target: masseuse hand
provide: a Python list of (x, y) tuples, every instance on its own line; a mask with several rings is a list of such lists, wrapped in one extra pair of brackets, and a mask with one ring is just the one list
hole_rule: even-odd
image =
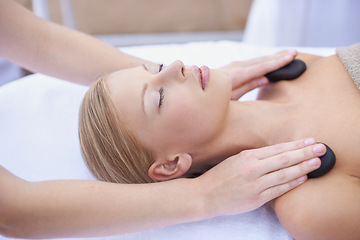
[[(208, 204), (205, 209), (213, 209), (213, 216), (226, 215), (231, 215), (250, 211), (259, 207), (271, 200), (278, 197), (305, 182), (307, 178), (306, 174), (320, 167), (321, 162), (318, 157), (324, 155), (326, 151), (324, 144), (317, 144), (314, 139), (310, 138), (297, 141), (285, 143), (253, 150), (244, 151), (225, 160), (201, 176), (197, 178), (203, 191), (207, 192), (204, 201)], [(204, 186), (209, 186), (205, 190)]]
[(253, 59), (246, 61), (235, 61), (218, 69), (228, 72), (230, 76), (232, 83), (232, 92), (231, 99), (236, 100), (246, 93), (256, 88), (264, 85), (268, 83), (268, 79), (264, 75), (270, 72), (278, 69), (284, 66), (289, 63), (294, 59), (297, 54), (297, 50), (293, 50), (289, 51), (284, 51), (270, 56), (266, 56)]

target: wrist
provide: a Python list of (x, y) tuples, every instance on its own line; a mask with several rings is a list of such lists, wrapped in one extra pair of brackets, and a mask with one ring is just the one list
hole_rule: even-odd
[[(187, 179), (192, 182), (190, 183), (192, 187), (188, 189), (191, 189), (191, 195), (194, 202), (193, 205), (197, 208), (192, 210), (197, 213), (196, 214), (198, 218), (198, 219), (195, 220), (201, 220), (210, 218), (215, 217), (220, 215), (217, 210), (216, 203), (216, 196), (213, 195), (216, 191), (210, 183), (208, 178), (204, 177), (205, 176), (201, 176), (193, 179)], [(220, 194), (222, 193), (217, 193)]]
[(176, 197), (176, 201), (180, 205), (176, 206), (180, 211), (175, 215), (179, 216), (183, 216), (182, 222), (190, 222), (202, 220), (212, 217), (211, 210), (207, 207), (209, 206), (206, 191), (206, 187), (203, 186), (201, 179), (197, 178), (183, 178), (181, 179), (172, 180), (178, 185), (177, 190), (178, 194)]

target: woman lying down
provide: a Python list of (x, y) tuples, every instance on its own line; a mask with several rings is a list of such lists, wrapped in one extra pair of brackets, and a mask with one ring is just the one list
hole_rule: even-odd
[(273, 206), (282, 224), (295, 239), (360, 239), (360, 84), (360, 44), (349, 47), (337, 49), (337, 55), (322, 57), (300, 53), (297, 57), (306, 63), (307, 69), (300, 77), (292, 81), (282, 81), (262, 87), (259, 92), (257, 101), (240, 102), (230, 100), (231, 90), (231, 81), (226, 73), (216, 70), (210, 70), (206, 67), (184, 66), (182, 62), (177, 61), (168, 66), (153, 69), (143, 66), (115, 72), (99, 80), (91, 86), (85, 97), (81, 108), (79, 129), (83, 155), (89, 168), (95, 176), (101, 180), (115, 182), (145, 182), (162, 181), (180, 177), (195, 175), (204, 171), (230, 156), (246, 149), (253, 149), (312, 136), (330, 146), (336, 155), (337, 162), (332, 171), (319, 178), (310, 179), (301, 186), (280, 197), (273, 202)]

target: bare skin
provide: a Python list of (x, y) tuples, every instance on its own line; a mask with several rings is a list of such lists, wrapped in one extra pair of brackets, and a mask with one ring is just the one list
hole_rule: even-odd
[[(360, 239), (360, 231), (358, 225), (360, 217), (360, 150), (357, 145), (360, 141), (360, 92), (344, 67), (337, 55), (324, 58), (300, 53), (299, 58), (307, 63), (307, 71), (294, 81), (284, 81), (263, 86), (258, 95), (258, 101), (240, 102), (230, 100), (229, 88), (226, 84), (226, 77), (215, 71), (210, 72), (209, 82), (205, 89), (201, 88), (198, 78), (194, 75), (191, 67), (176, 62), (166, 67), (162, 72), (148, 73), (136, 69), (139, 78), (155, 87), (163, 86), (167, 94), (160, 110), (153, 114), (161, 127), (157, 128), (151, 127), (147, 132), (138, 130), (152, 122), (127, 105), (121, 104), (125, 95), (120, 93), (121, 79), (125, 80), (129, 72), (117, 73), (109, 78), (109, 86), (120, 112), (126, 112), (127, 116), (137, 116), (135, 121), (131, 122), (144, 144), (156, 150), (167, 150), (167, 154), (157, 154), (156, 160), (149, 170), (150, 177), (160, 181), (180, 176), (189, 170), (196, 171), (208, 165), (212, 166), (218, 164), (224, 159), (243, 150), (263, 147), (303, 138), (310, 135), (330, 146), (337, 156), (337, 163), (334, 169), (324, 177), (309, 180), (306, 184), (276, 200), (274, 204), (275, 210), (286, 229), (297, 239)], [(186, 114), (195, 118), (180, 118)], [(277, 172), (278, 175), (285, 177), (285, 173)], [(175, 99), (180, 96), (187, 101)], [(284, 158), (285, 163), (288, 159)]]
[[(311, 179), (302, 186), (277, 199), (274, 204), (275, 210), (286, 229), (297, 239), (360, 239), (360, 231), (358, 225), (360, 218), (360, 149), (357, 145), (360, 141), (360, 95), (359, 91), (338, 57), (334, 55), (326, 58), (310, 55), (300, 54), (299, 58), (305, 61), (307, 65), (307, 71), (295, 81), (283, 81), (265, 86), (260, 90), (257, 101), (244, 102), (232, 101), (219, 101), (227, 95), (216, 96), (222, 88), (216, 84), (220, 77), (213, 72), (207, 90), (212, 97), (218, 99), (212, 106), (213, 112), (228, 107), (225, 119), (222, 114), (214, 116), (207, 115), (202, 121), (201, 126), (218, 123), (215, 137), (198, 148), (199, 144), (195, 150), (188, 146), (173, 151), (187, 152), (191, 158), (191, 169), (208, 165), (215, 165), (223, 159), (243, 150), (268, 146), (283, 142), (296, 140), (310, 135), (315, 137), (319, 142), (324, 142), (332, 148), (337, 157), (337, 164), (329, 174), (317, 179)], [(171, 88), (177, 88), (176, 73), (180, 71), (185, 73), (185, 83), (191, 84), (192, 78), (188, 67), (171, 65), (161, 73), (167, 76), (168, 85), (163, 84), (168, 91), (167, 105), (161, 110), (164, 117), (172, 114), (171, 110), (175, 108), (177, 114), (181, 109), (177, 101), (172, 101)], [(196, 91), (193, 96), (201, 96), (203, 92), (195, 87), (189, 87), (187, 92)], [(186, 109), (200, 105), (199, 112), (203, 109), (200, 100), (191, 102)], [(193, 120), (187, 124), (192, 127), (199, 127)], [(161, 167), (163, 163), (159, 160), (155, 162), (155, 167)], [(182, 173), (186, 171), (180, 167), (185, 165), (181, 163), (177, 169)], [(197, 140), (193, 137), (189, 137), (191, 133), (186, 133), (189, 138), (188, 142)], [(215, 87), (215, 93), (210, 91)], [(201, 134), (198, 128), (196, 134)], [(170, 75), (176, 80), (171, 80)], [(206, 116), (202, 112), (201, 117)]]
[[(251, 159), (243, 155), (237, 155), (228, 159), (204, 176), (196, 179), (180, 179), (164, 183), (141, 185), (112, 184), (96, 181), (58, 181), (28, 182), (21, 179), (0, 166), (0, 234), (11, 237), (26, 238), (74, 237), (90, 237), (121, 234), (174, 224), (193, 221), (221, 215), (241, 213), (255, 208), (303, 183), (306, 179), (299, 181), (295, 180), (320, 166), (309, 166), (303, 161), (320, 155), (307, 150), (312, 143), (306, 145), (302, 142), (293, 142), (280, 147), (269, 148), (250, 151)], [(137, 66), (141, 64), (158, 67), (156, 64), (127, 54), (94, 38), (79, 32), (65, 28), (37, 17), (14, 1), (8, 0), (0, 0), (0, 56), (33, 71), (78, 83), (88, 85), (98, 78), (116, 70)], [(235, 90), (234, 97), (238, 98), (244, 93), (266, 82), (260, 81), (265, 73), (272, 71), (290, 62), (297, 53), (294, 51), (287, 54), (270, 56), (245, 62), (234, 62), (223, 67), (232, 78)], [(262, 164), (274, 171), (281, 170), (289, 173), (286, 180), (271, 176), (272, 184), (263, 185), (260, 176), (244, 177), (243, 170), (239, 165), (249, 167), (258, 164), (259, 157)], [(283, 154), (294, 160), (295, 167), (279, 164), (278, 154)], [(230, 168), (233, 174), (228, 174)], [(222, 194), (215, 194), (221, 190)]]
[(340, 60), (336, 55), (325, 58), (301, 54), (297, 57), (307, 62), (307, 70), (298, 80), (289, 82), (285, 81), (263, 87), (259, 94), (259, 100), (266, 100), (273, 103), (286, 105), (291, 114), (287, 115), (288, 128), (293, 130), (272, 142), (276, 144), (276, 141), (297, 139), (310, 134), (331, 147), (336, 155), (337, 161), (333, 170), (325, 176), (315, 179), (311, 179), (298, 188), (277, 199), (274, 206), (280, 220), (287, 230), (297, 239), (360, 239), (359, 223), (360, 219), (360, 151), (359, 145), (360, 139), (360, 93)]

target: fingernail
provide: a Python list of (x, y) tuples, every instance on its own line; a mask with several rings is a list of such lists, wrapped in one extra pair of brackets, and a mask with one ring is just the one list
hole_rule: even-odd
[(304, 182), (306, 180), (306, 176), (303, 176), (296, 179), (298, 180), (296, 181), (300, 182)]
[(284, 56), (284, 59), (287, 60), (293, 59), (293, 56), (289, 54), (288, 54)]
[(267, 84), (268, 81), (267, 78), (260, 78), (258, 81), (258, 85), (261, 86), (262, 86), (266, 84)]
[(316, 143), (315, 139), (313, 138), (309, 138), (305, 139), (305, 144), (307, 145), (311, 145)]
[(313, 148), (314, 152), (318, 153), (322, 153), (325, 149), (323, 145), (322, 144), (318, 144)]
[(308, 165), (313, 167), (318, 165), (319, 163), (319, 159), (317, 158), (313, 158), (315, 159), (312, 159), (308, 161)]
[(290, 54), (295, 54), (297, 51), (294, 49), (290, 50), (287, 52)]

